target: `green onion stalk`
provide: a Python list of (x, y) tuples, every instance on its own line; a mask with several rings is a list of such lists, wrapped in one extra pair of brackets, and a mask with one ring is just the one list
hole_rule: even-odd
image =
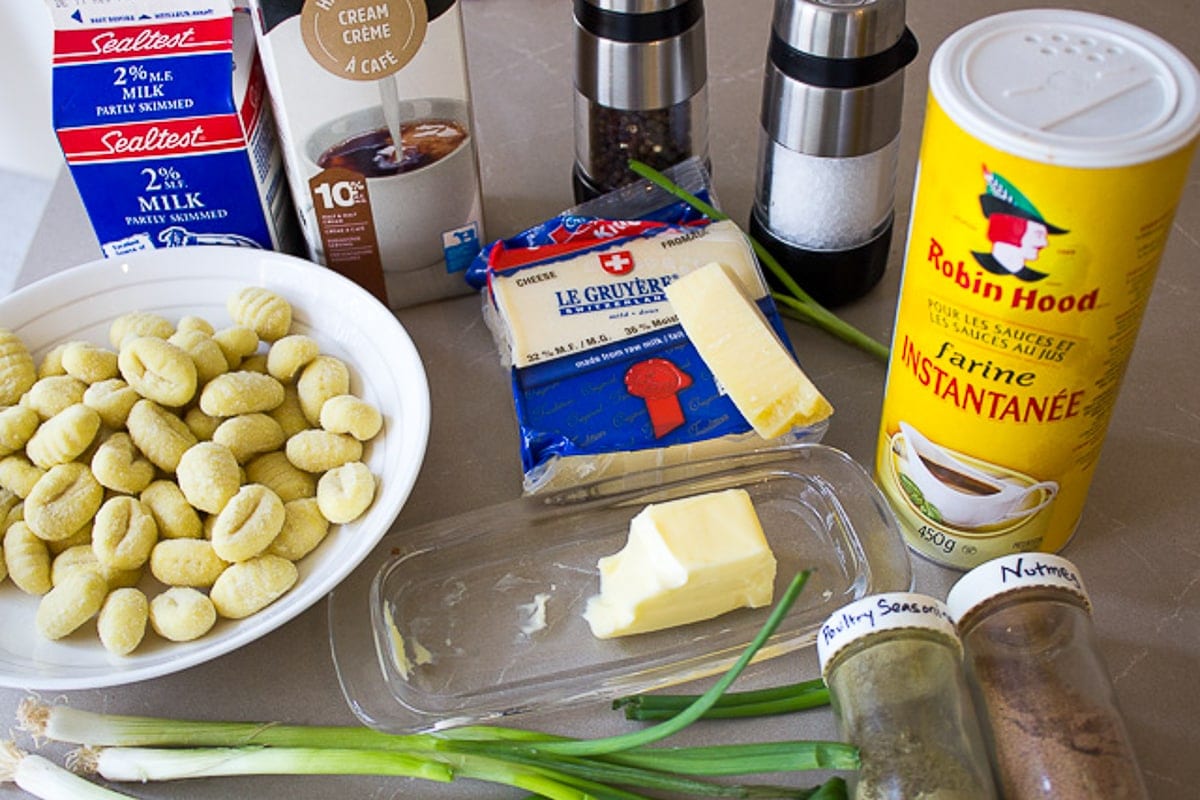
[[(779, 263), (777, 259), (758, 241), (746, 235), (757, 257), (789, 293), (773, 292), (772, 296), (783, 314), (813, 325), (883, 361), (887, 361), (889, 348), (839, 317), (812, 298)], [(728, 216), (703, 200), (679, 186), (662, 173), (637, 160), (631, 160), (628, 165), (632, 171), (714, 220), (729, 220)]]
[[(702, 717), (706, 719), (725, 719), (766, 716), (790, 713), (826, 706), (830, 703), (829, 691), (821, 678), (757, 690), (725, 693)], [(626, 719), (645, 721), (671, 718), (696, 700), (697, 695), (653, 694), (638, 694), (619, 698), (613, 701), (613, 708), (624, 712)]]
[(21, 750), (12, 742), (0, 742), (0, 784), (13, 783), (20, 789), (42, 800), (137, 800), (130, 796), (92, 783), (44, 757)]
[[(35, 737), (82, 745), (67, 761), (75, 771), (116, 781), (170, 780), (199, 777), (265, 774), (387, 775), (439, 782), (467, 779), (507, 785), (550, 800), (650, 800), (644, 791), (690, 797), (781, 798), (828, 800), (846, 797), (845, 781), (838, 775), (815, 787), (802, 788), (716, 781), (710, 778), (815, 770), (852, 771), (860, 767), (858, 748), (842, 742), (793, 741), (689, 747), (652, 747), (711, 711), (783, 619), (806, 582), (807, 571), (796, 576), (753, 641), (711, 689), (678, 709), (670, 718), (638, 731), (600, 739), (582, 740), (542, 732), (481, 725), (428, 733), (391, 734), (355, 726), (312, 726), (263, 723), (183, 721), (95, 713), (26, 699), (19, 712), (21, 726)], [(96, 785), (101, 794), (34, 795), (46, 800), (126, 797)], [(57, 767), (66, 777), (88, 783)]]

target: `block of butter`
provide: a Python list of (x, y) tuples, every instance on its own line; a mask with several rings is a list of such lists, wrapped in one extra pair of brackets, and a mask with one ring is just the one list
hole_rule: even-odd
[(792, 355), (779, 339), (757, 306), (743, 292), (736, 278), (721, 264), (712, 262), (670, 283), (664, 291), (683, 329), (702, 359), (738, 409), (758, 434), (767, 439), (778, 437), (793, 428), (818, 422), (832, 415), (832, 407), (799, 366)]
[(600, 593), (589, 599), (584, 615), (595, 637), (603, 639), (664, 629), (715, 617), (737, 608), (766, 606), (772, 602), (776, 563), (749, 495), (744, 489), (730, 489), (647, 506), (632, 519), (625, 548), (599, 560)]

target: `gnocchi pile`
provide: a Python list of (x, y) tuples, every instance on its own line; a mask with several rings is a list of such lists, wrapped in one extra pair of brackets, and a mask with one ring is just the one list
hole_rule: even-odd
[(102, 645), (117, 656), (134, 653), (150, 630), (167, 641), (190, 641), (205, 635), (220, 618), (241, 619), (258, 612), (287, 592), (298, 581), (297, 563), (321, 543), (332, 525), (355, 521), (374, 501), (377, 480), (363, 461), (365, 443), (379, 434), (384, 420), (376, 408), (351, 393), (348, 365), (322, 352), (313, 338), (292, 332), (292, 309), (285, 297), (260, 287), (245, 287), (227, 298), (231, 326), (217, 330), (209, 320), (189, 315), (174, 323), (158, 314), (133, 310), (115, 319), (108, 330), (111, 349), (84, 341), (63, 342), (37, 362), (17, 335), (0, 327), (0, 579), (9, 579), (21, 591), (40, 597), (35, 626), (48, 639), (67, 637), (93, 620)]

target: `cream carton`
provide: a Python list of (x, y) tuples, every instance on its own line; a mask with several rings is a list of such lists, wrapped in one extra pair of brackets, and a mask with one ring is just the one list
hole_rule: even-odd
[(462, 276), (483, 241), (481, 200), (459, 3), (437, 0), (252, 0), (256, 31), (280, 131), (291, 189), (311, 258), (353, 279), (396, 308), (472, 291)]
[(48, 2), (53, 24), (53, 117), (58, 139), (105, 256), (114, 257), (133, 251), (198, 244), (218, 244), (287, 250), (292, 247), (294, 223), (262, 67), (257, 58), (252, 24), (246, 10), (235, 12), (229, 0), (54, 0)]

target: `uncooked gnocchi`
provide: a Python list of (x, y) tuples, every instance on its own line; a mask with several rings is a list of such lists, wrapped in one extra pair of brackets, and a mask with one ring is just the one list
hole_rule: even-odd
[(282, 450), (266, 453), (256, 457), (245, 465), (246, 478), (249, 483), (261, 484), (268, 487), (278, 495), (285, 504), (293, 500), (316, 496), (316, 480), (312, 474), (303, 471), (293, 465)]
[(241, 476), (239, 464), (228, 447), (215, 442), (201, 442), (194, 445), (185, 452), (177, 465), (176, 476), (179, 487), (190, 504), (198, 510), (217, 515), (237, 492), (241, 484)]
[(72, 462), (51, 467), (36, 483), (25, 499), (24, 518), (35, 534), (47, 541), (61, 540), (70, 537), (91, 521), (96, 515), (103, 501), (104, 489), (95, 478), (87, 465), (77, 462)]
[(276, 408), (270, 411), (269, 415), (279, 423), (286, 436), (290, 438), (294, 434), (307, 429), (311, 426), (304, 414), (300, 401), (298, 391), (294, 383), (285, 386), (285, 394), (283, 402)]
[(255, 353), (259, 345), (258, 335), (250, 328), (243, 325), (235, 325), (218, 331), (213, 334), (213, 338), (220, 347), (225, 356), (229, 370), (236, 370), (244, 359)]
[(181, 407), (188, 403), (196, 393), (198, 382), (197, 366), (188, 353), (165, 339), (143, 336), (129, 341), (121, 347), (118, 359), (121, 377), (143, 397), (169, 407)]
[(120, 569), (100, 564), (90, 543), (90, 529), (88, 540), (77, 544), (64, 550), (52, 558), (51, 567), (51, 584), (58, 587), (71, 573), (81, 570), (88, 570), (96, 572), (104, 579), (109, 589), (134, 586), (139, 582), (142, 576), (142, 569)]
[(88, 385), (74, 376), (64, 375), (50, 376), (37, 380), (21, 398), (21, 405), (33, 409), (42, 420), (49, 419), (66, 408), (82, 401)]
[(228, 371), (228, 366), (224, 353), (218, 343), (203, 331), (190, 328), (176, 331), (167, 341), (184, 351), (192, 360), (196, 370), (198, 386), (201, 386), (218, 375)]
[(278, 294), (264, 288), (250, 286), (241, 289), (230, 296), (227, 302), (227, 310), (231, 318), (237, 323), (252, 329), (260, 339), (272, 342), (285, 336), (290, 332), (292, 320), (292, 309), (290, 303)]
[(197, 511), (187, 501), (181, 490), (175, 482), (168, 480), (156, 480), (139, 494), (139, 499), (150, 511), (155, 520), (160, 538), (169, 539), (188, 539), (201, 538), (203, 534), (203, 523)]
[(289, 461), (299, 469), (313, 473), (322, 473), (350, 462), (360, 460), (363, 453), (363, 443), (349, 435), (333, 433), (319, 429), (309, 429), (296, 434), (287, 440), (285, 451)]
[(257, 412), (235, 416), (224, 420), (212, 434), (212, 441), (225, 446), (231, 451), (239, 464), (244, 464), (256, 455), (280, 450), (287, 438), (280, 424), (272, 417), (264, 413)]
[(216, 579), (209, 594), (217, 613), (226, 618), (241, 619), (261, 610), (287, 592), (298, 580), (298, 570), (292, 561), (275, 555), (264, 554), (230, 566)]
[(223, 422), (223, 418), (206, 414), (197, 406), (192, 406), (184, 413), (183, 420), (198, 441), (210, 441), (217, 428)]
[(151, 600), (149, 606), (149, 618), (152, 628), (162, 637), (175, 642), (183, 642), (195, 640), (209, 631), (215, 623), (217, 616), (215, 608), (209, 596), (194, 588), (188, 587), (171, 587)]
[(345, 363), (336, 357), (323, 355), (314, 359), (301, 371), (296, 383), (299, 400), (303, 413), (312, 426), (319, 425), (321, 407), (329, 398), (350, 393), (349, 370)]
[(128, 655), (136, 649), (144, 637), (149, 615), (149, 602), (143, 592), (136, 588), (120, 588), (109, 593), (102, 606), (97, 621), (97, 627), (99, 638), (106, 649), (116, 655)]
[(211, 540), (216, 553), (224, 560), (232, 562), (244, 561), (264, 551), (281, 531), (285, 516), (283, 503), (273, 491), (262, 485), (250, 484), (242, 487), (226, 505), (217, 516), (212, 529)]
[(109, 330), (109, 340), (111, 345), (119, 350), (127, 339), (142, 337), (152, 337), (165, 339), (174, 333), (174, 327), (170, 321), (160, 315), (151, 312), (133, 311), (118, 316), (111, 324)]
[(140, 395), (121, 378), (114, 378), (89, 385), (82, 397), (83, 404), (96, 411), (104, 424), (111, 429), (125, 428), (128, 415), (134, 404), (140, 399)]
[(199, 406), (204, 413), (219, 417), (230, 417), (249, 413), (270, 411), (282, 403), (284, 398), (284, 387), (279, 381), (266, 374), (241, 370), (223, 374), (206, 384), (200, 394)]
[(127, 496), (114, 496), (105, 502), (95, 516), (92, 535), (92, 546), (99, 562), (103, 565), (118, 569), (137, 569), (146, 563), (158, 538), (157, 528), (150, 510), (137, 499)]
[(19, 405), (14, 405), (0, 410), (0, 457), (9, 455), (22, 449), (34, 434), (40, 423), (40, 418), (34, 409)]
[(150, 571), (157, 580), (168, 585), (201, 588), (210, 587), (229, 564), (217, 555), (211, 542), (203, 539), (174, 539), (159, 541), (152, 550), (149, 561)]
[(76, 403), (43, 422), (26, 445), (26, 452), (32, 463), (41, 468), (46, 469), (75, 460), (91, 445), (100, 429), (101, 421), (98, 413), (82, 403)]
[(307, 335), (299, 334), (292, 334), (276, 340), (270, 347), (267, 354), (267, 372), (282, 382), (291, 381), (302, 368), (320, 355), (319, 347), (316, 341)]
[(317, 499), (313, 497), (305, 497), (289, 501), (284, 504), (285, 517), (282, 530), (268, 548), (268, 552), (297, 562), (314, 549), (328, 534), (330, 523), (320, 510)]
[(0, 459), (0, 488), (8, 489), (23, 499), (27, 497), (36, 484), (46, 472), (32, 464), (26, 456), (20, 453), (15, 453)]
[(327, 471), (318, 481), (316, 498), (321, 512), (331, 523), (346, 523), (358, 518), (370, 505), (373, 500), (375, 491), (375, 479), (367, 466), (358, 460)]
[(45, 377), (62, 375), (67, 374), (62, 364), (62, 353), (77, 340), (72, 340), (65, 342), (59, 343), (46, 352), (38, 366), (37, 373), (39, 379)]
[(160, 469), (170, 473), (174, 472), (184, 452), (196, 443), (197, 439), (185, 423), (177, 416), (164, 409), (152, 400), (142, 399), (135, 403), (127, 418), (127, 429), (134, 442), (147, 458)]
[(368, 441), (378, 434), (382, 427), (382, 416), (374, 406), (353, 395), (345, 394), (332, 397), (326, 400), (319, 413), (319, 424), (325, 430), (335, 433), (348, 433), (360, 441)]
[(137, 449), (128, 433), (116, 432), (107, 437), (96, 450), (91, 459), (91, 470), (97, 481), (107, 489), (128, 494), (139, 494), (155, 479), (155, 466)]
[(70, 574), (65, 580), (42, 597), (36, 613), (36, 625), (39, 632), (47, 639), (56, 640), (69, 635), (98, 613), (108, 592), (108, 585), (97, 571), (80, 570)]
[[(62, 342), (47, 350), (39, 365), (18, 338), (0, 335), (0, 391), (11, 385), (9, 399), (0, 399), (0, 580), (10, 576), (21, 591), (42, 596), (35, 622), (42, 636), (65, 637), (94, 617), (102, 646), (115, 655), (130, 655), (141, 645), (148, 625), (162, 638), (185, 642), (205, 635), (220, 616), (239, 620), (273, 603), (299, 580), (298, 562), (327, 538), (332, 522), (356, 519), (372, 504), (377, 481), (362, 461), (364, 444), (383, 428), (379, 410), (350, 393), (350, 369), (341, 359), (322, 354), (314, 337), (291, 332), (292, 307), (283, 296), (257, 286), (231, 295), (226, 306), (233, 323), (221, 330), (200, 316), (184, 316), (175, 324), (158, 314), (136, 311), (115, 318), (108, 331), (113, 350), (83, 340)], [(145, 576), (169, 587), (151, 599), (136, 587)]]
[(80, 380), (89, 385), (98, 382), (115, 378), (118, 374), (118, 358), (116, 352), (82, 341), (69, 343), (63, 350), (60, 357), (62, 367), (65, 373)]
[(14, 405), (33, 386), (37, 379), (37, 371), (31, 354), (17, 335), (9, 329), (0, 328), (0, 406)]
[(10, 577), (15, 585), (25, 593), (33, 595), (43, 595), (50, 591), (52, 587), (50, 572), (51, 561), (49, 552), (45, 544), (28, 526), (24, 521), (17, 521), (10, 525), (5, 533), (3, 547), (6, 566)]
[(198, 331), (210, 337), (215, 333), (215, 329), (211, 322), (199, 316), (193, 315), (185, 315), (179, 319), (176, 325), (176, 332), (185, 331)]

